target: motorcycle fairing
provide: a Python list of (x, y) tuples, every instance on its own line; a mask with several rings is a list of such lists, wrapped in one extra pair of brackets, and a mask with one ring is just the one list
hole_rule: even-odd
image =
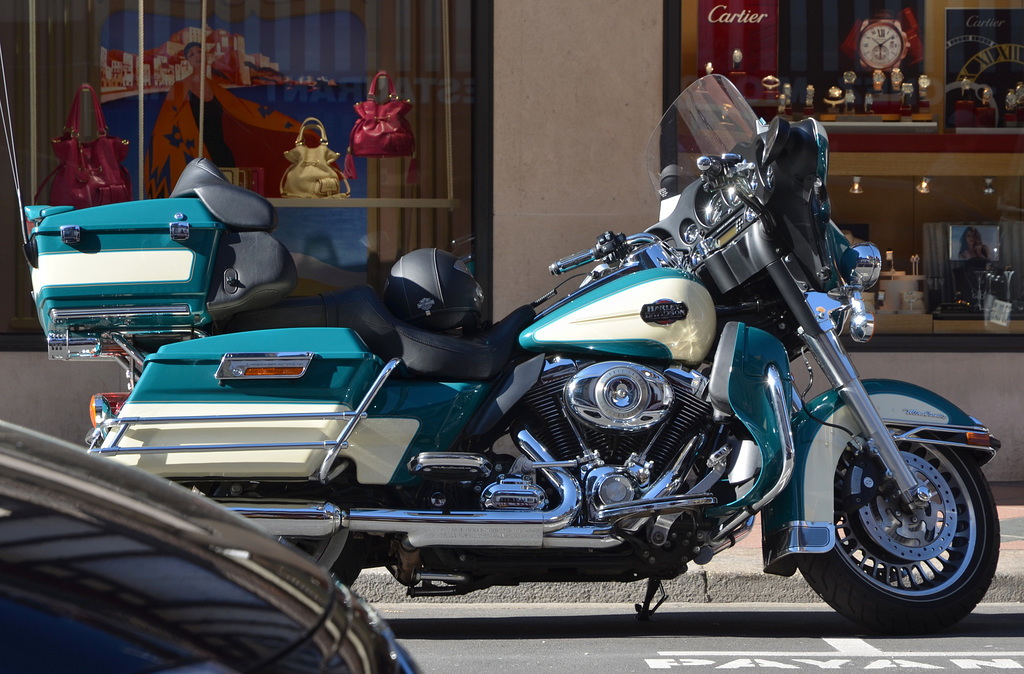
[[(147, 358), (143, 373), (98, 452), (171, 479), (310, 479), (347, 423), (338, 415), (355, 409), (381, 369), (381, 360), (367, 350), (354, 331), (340, 328), (294, 328), (228, 334), (166, 345)], [(349, 443), (338, 454), (355, 464), (357, 480), (364, 484), (408, 484), (420, 481), (408, 472), (408, 461), (418, 452), (447, 450), (490, 391), (490, 384), (408, 380), (397, 375), (389, 379), (371, 403), (367, 417), (358, 421)], [(225, 354), (254, 358), (295, 353), (311, 354), (307, 371), (297, 378), (216, 378)], [(130, 425), (121, 437), (117, 434), (121, 425)], [(236, 417), (231, 421), (217, 421), (226, 416)]]
[[(796, 461), (792, 482), (762, 512), (763, 551), (766, 572), (787, 576), (795, 572), (794, 552), (824, 553), (834, 546), (836, 538), (834, 525), (835, 471), (841, 455), (852, 437), (844, 429), (860, 432), (856, 422), (836, 391), (830, 390), (811, 401), (794, 417), (793, 424), (796, 447)], [(862, 381), (870, 399), (888, 428), (909, 438), (922, 431), (928, 434), (928, 441), (942, 443), (976, 452), (983, 462), (992, 457), (993, 450), (979, 446), (968, 447), (962, 438), (969, 432), (987, 433), (987, 429), (951, 402), (931, 391), (915, 385), (895, 380), (873, 379)]]
[[(713, 406), (722, 411), (730, 410), (742, 422), (757, 444), (761, 455), (761, 469), (754, 485), (742, 497), (731, 503), (708, 508), (708, 517), (728, 517), (758, 506), (773, 490), (777, 491), (792, 471), (792, 456), (786, 456), (792, 449), (791, 431), (788, 422), (788, 403), (792, 395), (792, 381), (786, 349), (779, 340), (765, 331), (733, 321), (723, 329), (716, 360), (711, 374), (710, 389)], [(773, 377), (781, 384), (783, 409), (776, 409), (780, 402), (770, 391)]]
[[(710, 295), (704, 286), (692, 275), (679, 269), (660, 268), (641, 270), (612, 279), (589, 290), (585, 286), (576, 294), (540, 317), (520, 335), (519, 342), (524, 349), (536, 352), (560, 352), (609, 355), (669, 361), (673, 360), (692, 365), (700, 363), (710, 350), (715, 336), (715, 307)], [(644, 307), (666, 302), (685, 305), (685, 317), (657, 322), (643, 317)]]

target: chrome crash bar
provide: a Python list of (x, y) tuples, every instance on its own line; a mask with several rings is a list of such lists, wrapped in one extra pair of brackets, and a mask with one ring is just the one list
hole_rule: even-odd
[[(311, 478), (326, 484), (339, 452), (349, 447), (349, 441), (359, 422), (367, 416), (367, 411), (388, 378), (401, 361), (396, 358), (386, 363), (354, 411), (332, 413), (250, 414), (158, 417), (115, 417), (102, 423), (101, 430), (105, 433), (112, 430), (114, 437), (106, 446), (90, 448), (91, 453), (114, 455), (122, 453), (148, 453), (257, 450), (270, 449), (300, 449), (307, 448), (324, 449), (326, 455), (319, 468)], [(262, 443), (230, 444), (120, 447), (120, 444), (129, 429), (135, 426), (194, 423), (199, 424), (244, 421), (302, 420), (304, 419), (337, 420), (348, 420), (334, 442)]]

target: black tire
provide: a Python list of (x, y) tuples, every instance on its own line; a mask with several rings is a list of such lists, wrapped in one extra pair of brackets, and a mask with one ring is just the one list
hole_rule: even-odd
[(914, 474), (935, 492), (932, 502), (914, 522), (907, 518), (883, 489), (872, 492), (863, 507), (854, 506), (845, 487), (850, 513), (844, 511), (844, 486), (855, 469), (863, 470), (864, 462), (849, 451), (843, 455), (836, 470), (836, 546), (828, 553), (799, 555), (799, 569), (811, 587), (837, 612), (864, 627), (880, 633), (913, 634), (933, 633), (951, 626), (969, 614), (984, 596), (995, 574), (999, 550), (999, 523), (992, 493), (975, 459), (962, 450), (918, 442), (900, 447)]

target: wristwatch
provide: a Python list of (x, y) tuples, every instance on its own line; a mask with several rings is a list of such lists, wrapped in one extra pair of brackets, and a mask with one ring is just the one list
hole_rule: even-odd
[(909, 56), (909, 63), (913, 64), (921, 61), (922, 51), (917, 22), (909, 6), (903, 10), (897, 18), (888, 13), (879, 13), (872, 18), (855, 22), (842, 46), (843, 51), (856, 60), (860, 67), (887, 71), (898, 66)]
[(893, 91), (898, 93), (901, 89), (904, 79), (902, 72), (898, 67), (894, 67), (890, 74), (891, 81), (892, 83)]
[(873, 88), (875, 92), (881, 92), (885, 81), (885, 75), (883, 71), (876, 69), (872, 74), (872, 80)]

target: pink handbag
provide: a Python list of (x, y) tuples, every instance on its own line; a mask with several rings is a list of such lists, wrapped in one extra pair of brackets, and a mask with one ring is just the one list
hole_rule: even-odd
[[(48, 205), (68, 205), (81, 208), (132, 200), (132, 187), (130, 175), (120, 163), (126, 158), (129, 146), (128, 141), (109, 134), (97, 95), (89, 84), (83, 84), (76, 93), (62, 135), (51, 140), (52, 146), (60, 162), (58, 166), (41, 184), (35, 196), (36, 204), (46, 184), (52, 179)], [(79, 133), (81, 121), (81, 94), (86, 90), (91, 94), (98, 133), (97, 139), (83, 142)]]
[[(411, 101), (397, 98), (393, 82), (385, 71), (380, 71), (374, 78), (369, 88), (367, 100), (355, 104), (354, 108), (359, 116), (350, 134), (350, 140), (345, 161), (345, 176), (350, 179), (357, 179), (353, 156), (358, 156), (371, 158), (412, 157), (406, 182), (418, 182), (418, 173), (415, 156), (416, 143), (413, 131), (406, 117), (412, 108)], [(378, 104), (376, 97), (377, 81), (382, 78), (386, 80), (388, 88), (388, 99)]]

